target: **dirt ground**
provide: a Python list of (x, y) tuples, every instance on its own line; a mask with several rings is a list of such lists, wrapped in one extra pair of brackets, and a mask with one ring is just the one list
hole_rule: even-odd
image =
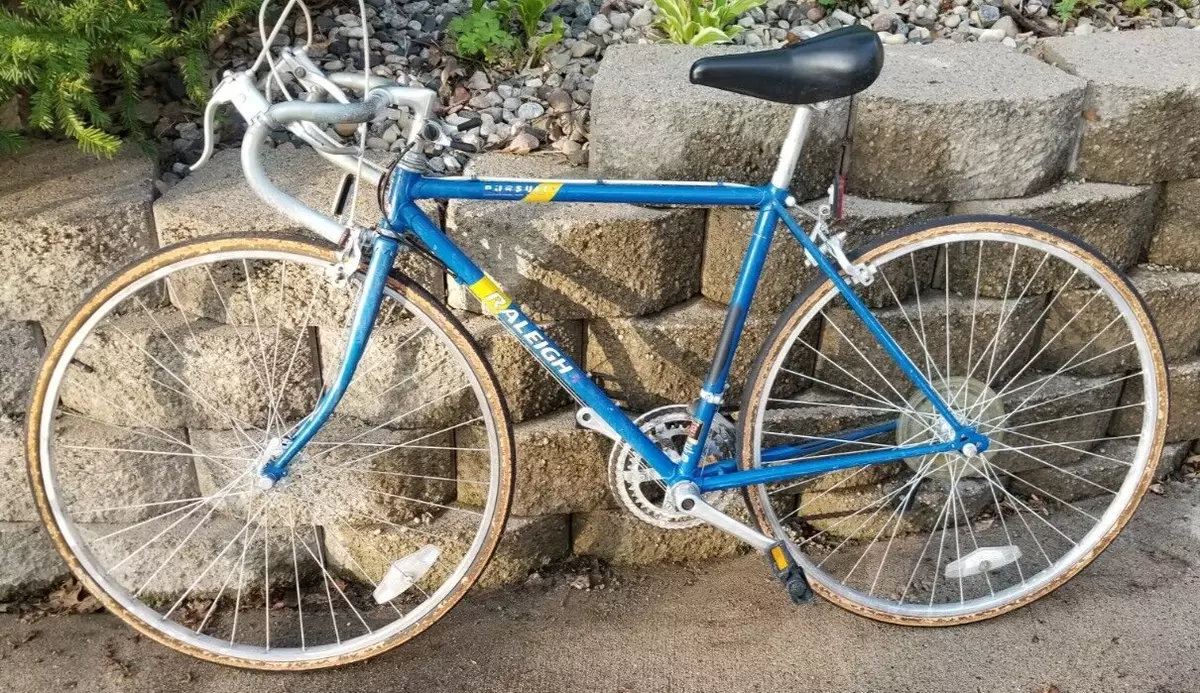
[(473, 595), (419, 639), (371, 661), (332, 671), (292, 675), (245, 672), (192, 660), (142, 638), (109, 615), (25, 617), (0, 614), (0, 690), (15, 693), (73, 691), (266, 693), (452, 691), (508, 692), (661, 691), (870, 691), (1074, 693), (1120, 691), (1192, 693), (1200, 691), (1200, 484), (1169, 482), (1161, 495), (1150, 494), (1129, 528), (1093, 566), (1052, 595), (1024, 609), (985, 623), (951, 629), (912, 629), (875, 623), (823, 603), (794, 608), (755, 555), (700, 567), (677, 566), (616, 573), (600, 588), (578, 589), (563, 577), (546, 585)]

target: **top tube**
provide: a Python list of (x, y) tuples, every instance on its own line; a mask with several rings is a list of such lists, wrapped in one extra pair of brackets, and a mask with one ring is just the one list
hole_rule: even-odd
[(767, 185), (759, 187), (721, 182), (617, 181), (599, 180), (549, 180), (470, 177), (430, 177), (399, 170), (400, 175), (393, 185), (393, 190), (403, 197), (406, 190), (408, 199), (484, 199), (501, 201), (622, 203), (656, 205), (685, 205), (758, 207), (772, 196), (773, 186)]

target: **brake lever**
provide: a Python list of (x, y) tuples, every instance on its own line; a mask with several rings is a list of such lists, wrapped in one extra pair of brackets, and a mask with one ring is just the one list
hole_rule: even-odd
[(226, 72), (224, 78), (214, 89), (205, 110), (203, 123), (204, 139), (204, 147), (200, 158), (190, 167), (190, 171), (196, 171), (206, 163), (212, 155), (215, 143), (214, 136), (215, 117), (217, 107), (224, 104), (233, 104), (247, 123), (251, 123), (268, 110), (269, 106), (264, 96), (256, 90), (252, 76), (247, 72)]
[(215, 144), (214, 139), (214, 132), (215, 118), (217, 107), (227, 101), (219, 101), (217, 97), (218, 90), (214, 90), (213, 94), (206, 106), (203, 119), (203, 125), (204, 143), (201, 155), (197, 161), (189, 167), (189, 171), (195, 171), (202, 167), (212, 156)]

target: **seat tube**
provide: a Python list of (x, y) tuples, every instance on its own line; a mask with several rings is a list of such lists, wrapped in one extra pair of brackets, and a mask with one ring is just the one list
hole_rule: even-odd
[(810, 129), (814, 111), (813, 107), (806, 105), (799, 105), (795, 110), (792, 121), (787, 134), (781, 146), (779, 159), (774, 173), (771, 182), (774, 187), (785, 190), (789, 188), (796, 169), (797, 163)]
[(732, 362), (746, 322), (748, 313), (779, 218), (775, 205), (778, 199), (787, 195), (787, 190), (773, 188), (761, 207), (734, 288), (712, 362), (693, 413), (694, 423), (683, 452), (683, 461), (678, 470), (679, 478), (691, 478), (698, 467), (711, 425), (722, 403)]

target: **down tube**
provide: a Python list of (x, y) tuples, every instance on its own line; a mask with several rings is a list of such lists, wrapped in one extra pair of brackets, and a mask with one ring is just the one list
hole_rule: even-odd
[(676, 466), (615, 404), (610, 398), (583, 373), (582, 369), (547, 336), (483, 271), (437, 228), (417, 206), (411, 202), (402, 205), (397, 212), (405, 227), (412, 230), (421, 240), (451, 271), (460, 282), (468, 286), (493, 316), (572, 394), (592, 409), (625, 441), (665, 479), (675, 476)]

